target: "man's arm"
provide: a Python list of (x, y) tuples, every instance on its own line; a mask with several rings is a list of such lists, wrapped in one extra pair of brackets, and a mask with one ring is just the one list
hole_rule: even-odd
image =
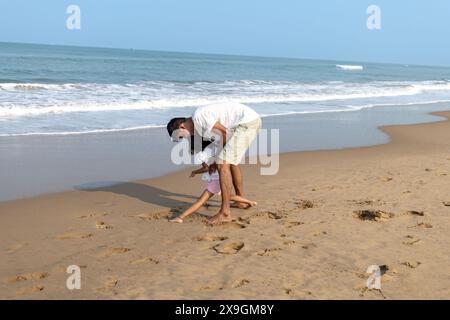
[(222, 138), (222, 146), (225, 146), (228, 137), (227, 136), (227, 128), (223, 126), (220, 122), (216, 122), (212, 129), (213, 130), (221, 134)]
[[(227, 128), (223, 126), (220, 122), (216, 122), (212, 129), (214, 131), (222, 135), (222, 147), (224, 147), (228, 139), (227, 132), (228, 132)], [(209, 165), (209, 172), (210, 174), (218, 169), (218, 167), (216, 163), (214, 161), (214, 163)]]

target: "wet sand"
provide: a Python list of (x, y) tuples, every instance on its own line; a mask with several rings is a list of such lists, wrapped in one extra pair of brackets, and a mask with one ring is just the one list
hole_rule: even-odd
[[(168, 138), (165, 128), (153, 128), (136, 130), (100, 133), (90, 133), (75, 135), (48, 135), (0, 137), (0, 202), (55, 192), (84, 189), (94, 186), (112, 185), (139, 179), (158, 177), (181, 169), (170, 161), (170, 153), (173, 145)], [(389, 143), (389, 137), (376, 128), (385, 125), (421, 123), (439, 121), (439, 117), (431, 116), (429, 112), (448, 110), (448, 104), (440, 103), (427, 105), (377, 107), (356, 111), (289, 115), (263, 118), (263, 128), (268, 130), (275, 129), (279, 130), (280, 137), (279, 152), (285, 152), (338, 149)]]

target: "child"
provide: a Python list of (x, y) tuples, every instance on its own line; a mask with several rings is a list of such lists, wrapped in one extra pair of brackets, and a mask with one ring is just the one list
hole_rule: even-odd
[[(202, 164), (202, 168), (192, 171), (190, 177), (193, 177), (197, 174), (204, 173), (202, 179), (208, 181), (207, 187), (203, 192), (196, 202), (179, 216), (171, 219), (168, 221), (175, 223), (183, 223), (183, 219), (188, 216), (194, 213), (202, 207), (209, 199), (215, 195), (219, 195), (221, 194), (219, 174), (218, 174), (217, 170), (210, 174), (206, 173), (209, 171), (209, 166), (203, 162)], [(235, 195), (230, 197), (232, 201), (248, 204), (251, 207), (257, 205), (257, 202), (251, 201), (239, 196)]]

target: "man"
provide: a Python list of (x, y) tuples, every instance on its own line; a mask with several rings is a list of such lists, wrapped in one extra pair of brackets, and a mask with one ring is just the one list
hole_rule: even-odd
[(258, 114), (252, 109), (245, 105), (238, 103), (220, 103), (199, 107), (190, 118), (173, 118), (167, 125), (167, 129), (170, 136), (176, 141), (183, 138), (193, 137), (196, 133), (205, 139), (217, 141), (220, 137), (220, 147), (215, 159), (215, 163), (210, 166), (218, 168), (222, 198), (222, 202), (220, 210), (216, 215), (209, 219), (210, 224), (231, 221), (230, 201), (231, 187), (233, 183), (235, 191), (238, 196), (244, 197), (242, 176), (239, 164), (245, 155), (246, 151), (256, 137), (261, 127), (261, 120)]

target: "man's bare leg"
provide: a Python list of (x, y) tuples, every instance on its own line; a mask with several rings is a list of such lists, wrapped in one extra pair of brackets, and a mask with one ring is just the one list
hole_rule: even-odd
[[(244, 197), (243, 179), (240, 167), (239, 165), (231, 165), (231, 170), (232, 180), (235, 192), (237, 196)], [(238, 203), (240, 202), (236, 203), (235, 207), (243, 209), (244, 208), (248, 208), (249, 205), (244, 203)]]
[(232, 177), (232, 181), (236, 195), (243, 197), (244, 197), (243, 181), (242, 176), (241, 170), (239, 165), (230, 165), (231, 173)]
[(214, 216), (207, 221), (212, 224), (223, 222), (227, 222), (232, 220), (231, 216), (230, 201), (231, 190), (232, 182), (232, 178), (231, 174), (230, 165), (224, 161), (223, 163), (218, 165), (219, 171), (220, 183), (222, 198), (222, 202), (220, 211)]

